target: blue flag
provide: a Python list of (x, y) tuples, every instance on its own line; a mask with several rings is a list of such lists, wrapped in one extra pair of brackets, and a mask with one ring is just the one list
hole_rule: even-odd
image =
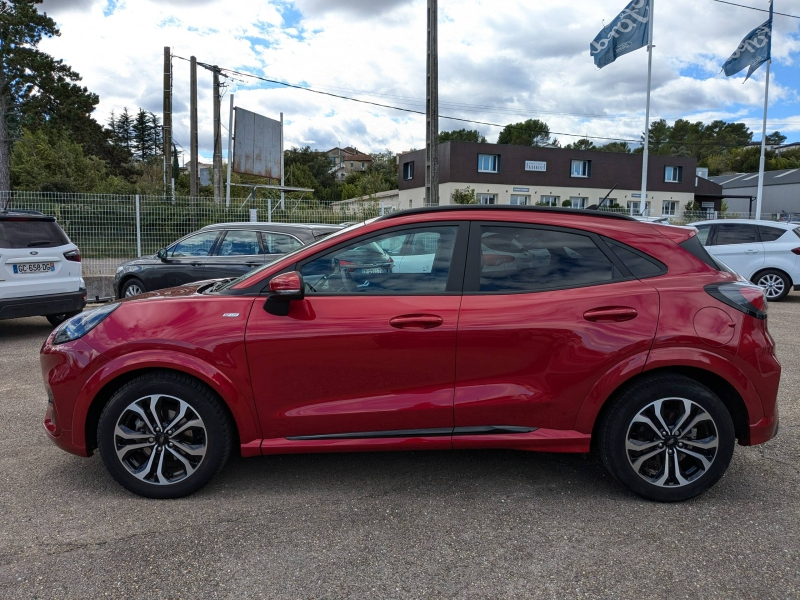
[(632, 0), (622, 12), (607, 26), (603, 28), (590, 45), (590, 52), (597, 67), (601, 68), (615, 61), (617, 57), (647, 46), (651, 22), (650, 5), (650, 0)]
[(737, 49), (725, 63), (723, 69), (726, 75), (730, 77), (742, 71), (745, 67), (749, 67), (745, 81), (763, 64), (771, 59), (771, 49), (773, 14), (772, 4), (770, 4), (770, 16), (766, 22), (752, 31), (746, 36)]

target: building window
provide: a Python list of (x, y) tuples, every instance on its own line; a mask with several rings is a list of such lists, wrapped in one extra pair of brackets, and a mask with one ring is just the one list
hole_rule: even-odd
[(350, 165), (351, 170), (354, 166), (354, 162), (351, 161), (350, 164)]
[(678, 203), (677, 201), (663, 201), (662, 206), (662, 216), (676, 216)]
[(500, 159), (499, 155), (478, 154), (478, 172), (491, 173), (499, 173), (499, 165)]
[(497, 203), (497, 194), (482, 194), (478, 193), (477, 196), (478, 203), (481, 204), (493, 205)]
[(642, 215), (646, 216), (649, 212), (650, 208), (650, 201), (646, 201), (644, 212), (642, 212), (641, 205), (641, 201), (628, 201), (627, 205), (630, 215)]
[(403, 179), (407, 181), (414, 179), (414, 162), (407, 162), (403, 164)]
[(582, 209), (586, 208), (588, 198), (584, 197), (570, 197), (569, 199), (571, 203), (571, 208), (577, 208)]
[(591, 161), (583, 160), (572, 160), (571, 167), (571, 176), (581, 178), (587, 178), (591, 176)]
[(530, 196), (526, 195), (517, 195), (511, 194), (510, 205), (519, 205), (521, 206), (530, 204)]
[(555, 207), (559, 206), (559, 202), (560, 198), (559, 196), (554, 196), (542, 195), (539, 204), (540, 205)]
[(682, 182), (683, 167), (677, 167), (665, 166), (665, 182), (680, 183)]

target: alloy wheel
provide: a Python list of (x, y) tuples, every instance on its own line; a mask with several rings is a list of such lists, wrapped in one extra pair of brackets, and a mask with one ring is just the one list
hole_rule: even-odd
[(628, 428), (625, 444), (628, 461), (637, 475), (649, 483), (661, 487), (681, 487), (691, 484), (708, 472), (717, 455), (719, 436), (717, 425), (709, 413), (693, 401), (681, 398), (665, 398), (649, 403), (633, 418)]
[(171, 485), (184, 480), (192, 475), (202, 463), (208, 447), (208, 436), (205, 424), (199, 415), (188, 403), (172, 396), (155, 394), (135, 400), (125, 408), (117, 421), (114, 433), (114, 447), (119, 460), (128, 472), (141, 481), (155, 485)]
[(127, 297), (131, 297), (139, 295), (144, 293), (144, 291), (141, 287), (136, 284), (131, 284), (126, 288), (124, 296)]
[(764, 288), (768, 301), (779, 297), (784, 293), (786, 284), (782, 277), (773, 273), (767, 273), (758, 280), (757, 285)]

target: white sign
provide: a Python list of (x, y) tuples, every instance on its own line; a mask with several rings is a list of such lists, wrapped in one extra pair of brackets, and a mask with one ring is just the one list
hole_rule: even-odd
[(530, 190), (530, 188), (524, 187), (514, 187), (513, 190), (513, 192), (529, 192)]
[[(635, 193), (631, 194), (632, 199), (633, 198), (641, 198), (641, 193)], [(646, 195), (646, 197), (649, 197), (649, 195)]]
[(249, 210), (250, 218), (250, 222), (257, 222), (258, 220), (257, 215), (258, 209), (251, 209)]
[(525, 161), (525, 171), (532, 171), (545, 172), (547, 169), (547, 162), (531, 161)]

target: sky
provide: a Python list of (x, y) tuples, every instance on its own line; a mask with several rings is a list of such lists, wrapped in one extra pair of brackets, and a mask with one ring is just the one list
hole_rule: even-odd
[[(162, 112), (163, 48), (172, 47), (174, 141), (188, 151), (189, 133), (189, 58), (302, 87), (425, 112), (426, 0), (45, 0), (40, 8), (56, 20), (62, 35), (42, 42), (40, 47), (81, 73), (84, 84), (101, 98), (94, 118), (104, 123), (113, 110)], [(589, 41), (624, 8), (627, 0), (439, 0), (439, 57), (440, 131), (474, 127), (494, 143), (502, 127), (464, 123), (446, 117), (455, 117), (502, 125), (534, 117), (546, 121), (562, 145), (586, 137), (638, 140), (644, 129), (647, 55), (643, 48), (598, 71), (589, 54)], [(764, 98), (765, 66), (744, 83), (744, 73), (726, 79), (720, 68), (746, 34), (766, 20), (767, 14), (709, 0), (655, 0), (651, 118), (744, 121), (760, 140)], [(235, 105), (276, 119), (284, 112), (286, 145), (326, 150), (341, 144), (370, 152), (389, 150), (396, 152), (425, 146), (425, 116), (345, 100), (238, 76), (226, 80), (222, 123), (227, 126), (229, 94), (235, 94)], [(775, 16), (768, 132), (779, 130), (792, 141), (800, 141), (800, 19)], [(200, 155), (209, 161), (213, 150), (212, 74), (198, 69)], [(800, 15), (800, 0), (776, 0), (776, 11)], [(767, 0), (735, 0), (744, 5), (767, 8)]]

